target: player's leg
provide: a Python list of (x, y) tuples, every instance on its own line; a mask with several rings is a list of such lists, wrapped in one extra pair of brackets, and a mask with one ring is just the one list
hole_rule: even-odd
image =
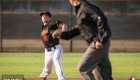
[(56, 72), (57, 76), (58, 76), (58, 80), (66, 80), (63, 70), (62, 65), (62, 63), (60, 59), (63, 52), (63, 50), (61, 46), (60, 45), (56, 45), (56, 48), (54, 53), (53, 60)]
[(45, 49), (45, 59), (44, 63), (45, 61), (45, 66), (41, 74), (40, 73), (40, 78), (45, 78), (51, 73), (52, 69), (53, 59), (53, 55), (54, 51), (47, 51), (47, 49)]
[[(78, 69), (85, 80), (95, 80), (95, 78), (93, 74), (92, 73), (93, 69), (95, 69), (98, 65), (100, 61), (107, 53), (106, 52), (108, 51), (110, 44), (110, 42), (106, 42), (105, 44), (104, 42), (103, 48), (99, 49), (94, 49), (93, 47), (89, 46), (87, 50), (81, 59), (78, 65)], [(99, 76), (100, 74), (100, 73), (97, 69), (96, 71), (98, 71)], [(95, 75), (97, 75), (96, 73)], [(98, 78), (97, 76), (96, 78)], [(98, 80), (100, 80), (99, 78)]]

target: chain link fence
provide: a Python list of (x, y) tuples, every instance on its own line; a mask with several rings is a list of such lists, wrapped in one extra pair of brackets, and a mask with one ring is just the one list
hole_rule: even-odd
[[(63, 22), (67, 24), (69, 29), (70, 28), (75, 24), (75, 15), (74, 11), (75, 11), (74, 7), (71, 6), (68, 0), (1, 0), (1, 4), (0, 10), (1, 8), (0, 19), (0, 51), (3, 52), (42, 52), (44, 51), (42, 42), (41, 41), (41, 35), (40, 37), (42, 23), (41, 20), (41, 16), (40, 18), (39, 13), (45, 10), (48, 10), (52, 12), (52, 20), (58, 20)], [(107, 0), (109, 1), (99, 0), (90, 0), (100, 7), (107, 17), (112, 31), (112, 42), (110, 50), (110, 52), (140, 52), (140, 34), (139, 30), (140, 30), (140, 1), (136, 0), (130, 1), (126, 0), (119, 0), (115, 1)], [(86, 50), (87, 46), (86, 41), (82, 40), (81, 36), (80, 36), (68, 41), (64, 40), (60, 40), (60, 42), (63, 48), (64, 48), (64, 52), (83, 52)]]

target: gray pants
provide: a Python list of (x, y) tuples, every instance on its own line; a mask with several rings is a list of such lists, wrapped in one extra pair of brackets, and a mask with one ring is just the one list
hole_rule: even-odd
[[(99, 49), (96, 49), (92, 47), (94, 46), (89, 46), (87, 50), (81, 59), (78, 65), (78, 69), (81, 74), (85, 80), (113, 80), (112, 77), (112, 70), (110, 61), (108, 55), (108, 53), (110, 45), (110, 40), (109, 40), (103, 44), (103, 48)], [(92, 73), (93, 70), (94, 76)]]

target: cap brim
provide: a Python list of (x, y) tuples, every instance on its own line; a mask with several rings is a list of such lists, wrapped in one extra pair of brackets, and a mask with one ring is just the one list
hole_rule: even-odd
[(47, 14), (45, 13), (40, 13), (40, 17), (41, 16), (44, 14)]

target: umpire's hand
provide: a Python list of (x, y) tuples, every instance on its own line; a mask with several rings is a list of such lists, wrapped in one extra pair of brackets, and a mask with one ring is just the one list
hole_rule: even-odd
[(52, 35), (53, 38), (60, 38), (61, 34), (62, 36), (62, 31), (60, 30), (55, 30)]
[(99, 42), (98, 41), (95, 43), (96, 49), (104, 48), (103, 47), (103, 45)]

